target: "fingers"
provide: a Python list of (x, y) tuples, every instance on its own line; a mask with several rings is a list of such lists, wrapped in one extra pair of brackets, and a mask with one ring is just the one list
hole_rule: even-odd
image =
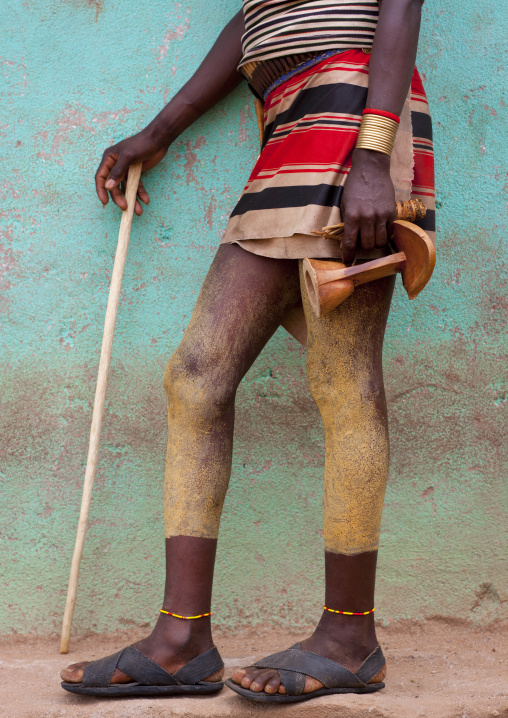
[[(134, 208), (134, 211), (137, 216), (141, 216), (143, 212), (142, 206), (139, 200), (147, 204), (149, 203), (149, 197), (141, 180), (140, 181), (138, 186), (137, 197)], [(115, 203), (124, 210), (127, 209), (127, 203), (125, 198), (126, 184), (126, 180), (124, 180), (121, 185), (121, 190), (112, 190), (111, 194), (119, 191), (120, 195)]]
[(124, 211), (127, 209), (127, 202), (121, 189), (117, 187), (110, 190), (110, 194), (113, 201), (118, 207)]
[(126, 153), (120, 155), (111, 169), (108, 177), (105, 183), (105, 189), (109, 191), (111, 197), (114, 203), (124, 212), (127, 208), (127, 202), (124, 195), (125, 186), (122, 186), (122, 182), (127, 173), (130, 162), (130, 157)]
[(375, 218), (371, 216), (367, 216), (362, 218), (360, 225), (360, 234), (361, 246), (364, 251), (370, 251), (374, 249), (376, 245), (375, 234)]
[(394, 208), (392, 211), (388, 211), (384, 214), (377, 218), (375, 230), (375, 246), (379, 248), (385, 247), (388, 243), (388, 241), (393, 239), (394, 233), (394, 221), (396, 217), (396, 211)]
[[(104, 154), (95, 176), (96, 190), (98, 197), (104, 206), (108, 203), (110, 194), (112, 201), (123, 210), (127, 210), (127, 203), (118, 185), (119, 185), (128, 168), (125, 161), (125, 157), (121, 158), (114, 148), (109, 148)], [(118, 183), (114, 178), (120, 176)]]
[(140, 180), (138, 187), (138, 196), (143, 203), (148, 204), (150, 200), (147, 192), (141, 179)]
[(366, 252), (371, 251), (376, 248), (383, 248), (388, 244), (389, 238), (392, 239), (394, 230), (393, 220), (371, 216), (365, 216), (351, 215), (346, 212), (344, 216), (344, 234), (342, 242), (342, 260), (346, 265), (354, 262), (358, 245)]
[(107, 149), (103, 156), (98, 169), (95, 175), (96, 192), (103, 205), (108, 204), (109, 198), (105, 185), (111, 171), (118, 158), (119, 155)]
[(117, 155), (117, 159), (110, 171), (109, 176), (105, 184), (105, 188), (111, 192), (113, 189), (118, 188), (128, 172), (128, 169), (133, 160), (133, 156), (127, 150)]
[(375, 229), (375, 246), (379, 248), (386, 246), (388, 239), (387, 225), (386, 222), (377, 222)]
[[(108, 204), (109, 196), (118, 207), (125, 211), (127, 208), (127, 204), (124, 194), (125, 187), (124, 180), (127, 174), (132, 158), (128, 152), (119, 153), (113, 148), (109, 148), (104, 154), (95, 176), (96, 190), (98, 196), (103, 205)], [(140, 181), (137, 194), (140, 200), (146, 204), (149, 204), (149, 198), (142, 182)], [(140, 216), (143, 211), (140, 203), (137, 199), (135, 206), (135, 213)]]
[(388, 243), (389, 239), (393, 238), (393, 220), (384, 216), (378, 216), (374, 217), (370, 216), (362, 219), (360, 228), (361, 246), (364, 251), (370, 251), (376, 248), (384, 248)]
[[(107, 205), (109, 200), (109, 196), (118, 207), (124, 211), (127, 209), (127, 202), (124, 195), (126, 185), (124, 179), (128, 170), (125, 158), (119, 158), (119, 154), (111, 150), (107, 150), (104, 154), (95, 176), (96, 192), (103, 205)], [(139, 200), (145, 204), (149, 203), (149, 197), (142, 181), (140, 181), (138, 187), (137, 198), (134, 211), (139, 216), (143, 213), (143, 209)]]
[[(150, 200), (147, 192), (141, 180), (140, 181), (138, 187), (137, 196), (144, 204), (148, 204)], [(140, 217), (143, 212), (143, 209), (139, 201), (137, 199), (134, 210), (136, 215)]]
[(394, 238), (394, 222), (396, 214), (392, 217), (394, 218), (390, 218), (386, 224), (388, 237), (391, 242)]
[(344, 213), (344, 233), (342, 241), (342, 261), (346, 264), (350, 264), (354, 262), (356, 256), (358, 237), (360, 229), (360, 224), (359, 217), (355, 214), (346, 211)]

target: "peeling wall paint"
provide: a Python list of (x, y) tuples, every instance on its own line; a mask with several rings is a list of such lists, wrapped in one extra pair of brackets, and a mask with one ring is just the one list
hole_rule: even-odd
[[(49, 634), (60, 628), (79, 508), (102, 328), (120, 213), (111, 206), (103, 210), (93, 195), (93, 174), (104, 147), (141, 128), (191, 74), (218, 33), (240, 4), (231, 0), (135, 3), (130, 0), (81, 0), (8, 2), (0, 8), (3, 37), (0, 89), (0, 356), (2, 385), (0, 423), (1, 578), (0, 631)], [(450, 617), (485, 623), (507, 615), (506, 491), (508, 384), (506, 353), (507, 303), (506, 184), (505, 16), (501, 4), (448, 2), (444, 10), (436, 0), (426, 0), (419, 63), (434, 114), (438, 194), (438, 265), (430, 287), (412, 304), (398, 285), (384, 353), (392, 443), (391, 471), (382, 529), (377, 608), (379, 619)], [(174, 143), (163, 165), (145, 178), (152, 200), (147, 213), (134, 223), (115, 340), (100, 458), (75, 616), (75, 631), (114, 629), (151, 623), (161, 602), (163, 581), (163, 477), (167, 417), (162, 379), (166, 361), (177, 346), (228, 217), (258, 152), (253, 103), (246, 88), (240, 88)], [(271, 341), (240, 387), (233, 475), (221, 531), (214, 604), (216, 620), (226, 628), (274, 621), (291, 629), (310, 624), (322, 605), (322, 518), (323, 431), (305, 381), (305, 352), (281, 330)]]

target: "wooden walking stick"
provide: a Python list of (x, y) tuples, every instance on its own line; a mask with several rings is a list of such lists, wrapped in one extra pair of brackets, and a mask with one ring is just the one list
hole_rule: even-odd
[(72, 561), (61, 635), (60, 653), (68, 653), (72, 620), (76, 597), (81, 558), (83, 553), (98, 455), (100, 435), (112, 348), (116, 317), (132, 222), (142, 164), (133, 164), (129, 169), (125, 196), (128, 206), (122, 215), (106, 313), (90, 434), (88, 455), (76, 541)]

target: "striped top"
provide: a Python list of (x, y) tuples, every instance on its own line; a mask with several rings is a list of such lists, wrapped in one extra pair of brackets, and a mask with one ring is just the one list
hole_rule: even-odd
[(372, 45), (378, 17), (378, 0), (242, 0), (245, 19), (245, 32), (242, 38), (243, 57), (239, 66), (252, 61), (260, 61), (297, 53), (336, 49), (364, 48)]

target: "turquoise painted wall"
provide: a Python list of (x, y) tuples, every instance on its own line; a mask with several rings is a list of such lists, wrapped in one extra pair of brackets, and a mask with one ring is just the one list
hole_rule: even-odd
[[(241, 4), (232, 0), (139, 3), (132, 0), (34, 0), (24, 3), (7, 0), (0, 7), (2, 32), (0, 103), (0, 321), (1, 403), (0, 422), (1, 536), (0, 631), (49, 634), (60, 629), (81, 493), (102, 327), (119, 221), (119, 210), (100, 206), (94, 195), (93, 176), (103, 148), (142, 127), (190, 75), (219, 31)], [(386, 343), (385, 361), (393, 451), (383, 528), (377, 606), (381, 620), (442, 616), (488, 622), (505, 615), (508, 604), (506, 526), (508, 372), (506, 358), (507, 299), (506, 186), (505, 14), (500, 4), (427, 1), (425, 7), (419, 63), (434, 113), (437, 157), (439, 260), (431, 286), (412, 304), (398, 286)], [(226, 221), (257, 154), (257, 132), (250, 93), (242, 87), (188, 131), (173, 145), (164, 164), (145, 178), (153, 203), (133, 229), (116, 333), (101, 452), (75, 618), (75, 631), (102, 630), (150, 623), (160, 605), (163, 581), (162, 483), (166, 428), (162, 375), (165, 363), (179, 342)], [(323, 466), (323, 431), (305, 382), (305, 352), (282, 330), (276, 334), (250, 372), (239, 393), (237, 437), (232, 480), (221, 533), (215, 597), (216, 621), (229, 628), (273, 621), (288, 628), (309, 625), (319, 612), (322, 598), (321, 478)]]

